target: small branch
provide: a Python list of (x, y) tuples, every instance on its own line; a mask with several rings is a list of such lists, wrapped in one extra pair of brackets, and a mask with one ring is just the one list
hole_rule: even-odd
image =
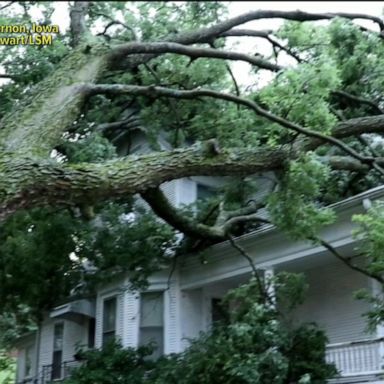
[(4, 5), (0, 7), (0, 11), (4, 9), (5, 9), (10, 6), (14, 3), (16, 3), (16, 1), (11, 1), (9, 2)]
[(97, 132), (103, 133), (104, 134), (111, 130), (115, 131), (116, 130), (122, 128), (126, 130), (130, 130), (138, 128), (140, 128), (139, 118), (137, 116), (133, 116), (124, 120), (108, 123), (99, 124), (94, 130)]
[(252, 274), (255, 279), (256, 279), (257, 285), (264, 303), (267, 303), (273, 307), (275, 306), (275, 303), (273, 299), (268, 293), (268, 291), (259, 275), (258, 270), (255, 265), (251, 257), (244, 249), (244, 248), (239, 245), (232, 236), (228, 236), (227, 238), (234, 249), (238, 251), (240, 255), (246, 259), (250, 266), (252, 270)]
[(341, 91), (333, 91), (332, 94), (341, 97), (354, 101), (361, 104), (364, 104), (371, 107), (374, 111), (380, 114), (384, 114), (384, 110), (380, 108), (377, 104), (370, 100), (356, 96), (347, 92)]
[(359, 267), (352, 263), (351, 259), (343, 256), (330, 244), (324, 240), (319, 238), (313, 238), (312, 241), (318, 242), (338, 259), (341, 261), (350, 268), (366, 276), (374, 279), (378, 281), (379, 283), (384, 284), (384, 278), (380, 275), (373, 273), (371, 273), (364, 269)]
[(246, 29), (234, 29), (227, 31), (217, 37), (230, 37), (234, 36), (243, 37), (245, 36), (250, 37), (254, 37), (263, 38), (270, 42), (274, 48), (278, 48), (286, 53), (292, 57), (299, 63), (305, 61), (302, 59), (291, 50), (281, 44), (272, 37), (271, 36), (274, 31), (270, 30), (259, 31)]
[(93, 15), (97, 16), (101, 16), (111, 21), (105, 26), (104, 31), (98, 34), (99, 35), (105, 35), (109, 28), (114, 25), (120, 25), (124, 27), (126, 29), (130, 31), (134, 40), (137, 41), (139, 40), (133, 28), (126, 24), (120, 21), (119, 21), (108, 15), (103, 13), (93, 13)]
[(234, 217), (230, 219), (224, 224), (223, 228), (226, 233), (230, 232), (231, 228), (236, 225), (241, 223), (258, 222), (264, 224), (271, 224), (271, 222), (270, 221), (259, 216), (256, 213), (254, 214)]

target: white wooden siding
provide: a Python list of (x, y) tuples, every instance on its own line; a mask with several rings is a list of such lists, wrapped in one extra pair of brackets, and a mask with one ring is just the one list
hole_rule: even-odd
[(200, 287), (200, 289), (186, 290), (181, 292), (181, 337), (182, 349), (185, 349), (189, 344), (189, 340), (198, 337), (199, 333), (204, 330), (203, 317), (203, 291)]
[(178, 280), (176, 276), (169, 282), (169, 288), (165, 291), (164, 296), (164, 352), (167, 354), (180, 352), (181, 348), (180, 337), (180, 290)]
[(139, 294), (131, 291), (127, 290), (124, 295), (123, 306), (124, 304), (124, 326), (123, 331), (122, 342), (125, 347), (135, 347), (138, 345), (139, 317)]
[(88, 342), (88, 322), (84, 320), (79, 323), (72, 321), (64, 321), (63, 349), (63, 362), (70, 361), (74, 361), (74, 355), (77, 351), (77, 347), (80, 346), (86, 347)]
[[(52, 364), (53, 345), (54, 323), (53, 319), (45, 319), (42, 324), (40, 331), (39, 359), (39, 373), (41, 374), (43, 367)], [(64, 333), (65, 331), (65, 325), (64, 327)]]
[(360, 340), (370, 338), (373, 336), (364, 332), (366, 325), (366, 321), (361, 315), (368, 310), (368, 305), (364, 302), (356, 300), (352, 297), (353, 292), (362, 288), (370, 288), (370, 282), (365, 276), (350, 269), (345, 266), (340, 262), (330, 264), (314, 269), (307, 270), (305, 273), (309, 284), (309, 288), (306, 301), (295, 313), (295, 318), (304, 321), (315, 321), (326, 330), (330, 343), (335, 343)]

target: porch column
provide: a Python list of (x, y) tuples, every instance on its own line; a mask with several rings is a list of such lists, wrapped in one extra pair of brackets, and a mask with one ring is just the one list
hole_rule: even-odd
[(272, 300), (273, 305), (275, 305), (275, 288), (273, 282), (274, 273), (274, 269), (271, 265), (270, 267), (266, 267), (264, 270), (264, 283), (266, 286), (266, 292), (267, 294)]

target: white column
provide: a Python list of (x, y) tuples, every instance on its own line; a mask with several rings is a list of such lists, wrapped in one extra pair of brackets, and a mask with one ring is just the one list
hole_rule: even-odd
[(264, 280), (266, 285), (267, 283), (267, 288), (266, 292), (268, 296), (272, 299), (273, 304), (275, 304), (275, 289), (274, 285), (272, 281), (274, 276), (274, 269), (271, 265), (271, 267), (266, 267), (264, 270)]

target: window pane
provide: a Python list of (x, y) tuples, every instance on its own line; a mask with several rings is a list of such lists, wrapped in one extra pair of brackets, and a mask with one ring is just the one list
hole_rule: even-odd
[(163, 292), (151, 292), (149, 293), (143, 293), (141, 296), (141, 302), (140, 323), (141, 327), (159, 327), (163, 326)]
[(141, 345), (145, 345), (151, 342), (155, 343), (156, 349), (153, 353), (149, 358), (151, 358), (155, 359), (159, 357), (163, 354), (164, 347), (163, 336), (163, 327), (145, 327), (140, 329), (140, 339), (139, 344)]
[(116, 325), (116, 297), (112, 298), (104, 301), (103, 322), (103, 333), (108, 332), (115, 331)]
[(109, 332), (105, 332), (103, 333), (103, 337), (102, 341), (103, 345), (115, 339), (115, 331), (111, 331)]
[(61, 324), (55, 324), (54, 329), (54, 348), (53, 346), (54, 351), (62, 350), (63, 346), (63, 323), (59, 323)]
[(51, 378), (52, 380), (59, 379), (62, 377), (62, 351), (55, 351), (53, 354), (53, 360), (52, 367)]

